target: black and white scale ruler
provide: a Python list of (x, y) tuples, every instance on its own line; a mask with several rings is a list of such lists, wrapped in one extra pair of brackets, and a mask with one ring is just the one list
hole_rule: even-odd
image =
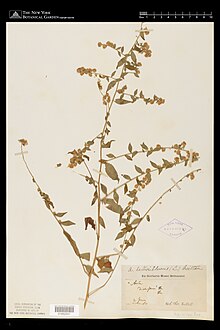
[(203, 11), (201, 12), (196, 11), (194, 12), (188, 11), (190, 12), (175, 12), (177, 11), (171, 12), (161, 12), (151, 11), (153, 12), (147, 11), (140, 11), (139, 14), (139, 19), (149, 20), (165, 20), (170, 21), (168, 20), (189, 21), (212, 21), (214, 18), (212, 11), (208, 12)]

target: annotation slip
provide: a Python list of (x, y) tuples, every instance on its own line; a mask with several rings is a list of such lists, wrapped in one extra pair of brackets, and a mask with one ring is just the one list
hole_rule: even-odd
[(122, 266), (122, 310), (140, 310), (163, 311), (179, 311), (202, 312), (206, 312), (207, 308), (206, 285), (206, 266), (202, 265), (171, 265), (167, 266), (153, 265), (147, 266)]

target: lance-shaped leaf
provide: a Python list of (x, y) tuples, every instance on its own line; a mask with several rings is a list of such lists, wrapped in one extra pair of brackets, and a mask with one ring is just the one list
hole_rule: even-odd
[(95, 204), (96, 200), (98, 199), (98, 195), (97, 191), (95, 191), (93, 197), (93, 199), (91, 203), (91, 206)]
[(128, 146), (128, 150), (131, 154), (132, 153), (132, 149), (133, 149), (131, 144), (130, 142)]
[(60, 213), (55, 213), (54, 212), (55, 216), (59, 217), (63, 217), (66, 213), (67, 215), (67, 212), (62, 212), (64, 213), (58, 212)]
[(150, 161), (150, 162), (153, 167), (158, 169), (159, 167), (159, 165), (158, 165), (152, 161)]
[[(85, 267), (88, 275), (90, 274), (92, 270), (92, 266), (88, 265), (86, 265), (84, 264)], [(99, 278), (97, 274), (95, 273), (94, 268), (92, 274)]]
[(122, 58), (121, 58), (118, 63), (116, 68), (120, 67), (121, 66), (126, 62), (127, 58), (126, 56)]
[(131, 55), (132, 61), (136, 63), (137, 59), (135, 54), (132, 50), (131, 53)]
[(139, 167), (135, 165), (135, 168), (138, 173), (143, 174), (144, 174), (143, 170)]
[(131, 242), (129, 243), (133, 246), (136, 240), (136, 238), (134, 234), (132, 234), (129, 241)]
[(125, 157), (129, 160), (132, 161), (133, 160), (132, 157), (126, 154), (125, 153)]
[(119, 181), (118, 173), (117, 172), (113, 165), (109, 163), (106, 163), (105, 165), (105, 169), (106, 173), (112, 180), (116, 180)]
[(113, 159), (111, 158), (115, 158), (115, 156), (114, 155), (110, 153), (110, 154), (105, 155), (108, 156), (106, 157)]
[(120, 231), (117, 235), (115, 239), (116, 240), (117, 240), (123, 237), (126, 233), (126, 231)]
[(142, 149), (147, 151), (148, 149), (147, 145), (143, 142), (141, 145)]
[(121, 205), (117, 204), (114, 200), (111, 200), (107, 206), (107, 210), (108, 209), (115, 213), (119, 214), (123, 214), (123, 207), (122, 209)]
[(101, 189), (104, 194), (107, 195), (107, 187), (103, 184), (101, 184)]
[(111, 81), (108, 85), (107, 90), (107, 92), (114, 87), (117, 82), (117, 80), (115, 80)]
[(140, 217), (140, 213), (136, 210), (132, 210), (132, 213)]
[(117, 192), (115, 191), (114, 190), (113, 197), (116, 202), (117, 204), (119, 200), (119, 196)]
[(104, 228), (106, 228), (104, 220), (100, 215), (99, 217), (100, 225)]
[(130, 101), (123, 99), (116, 99), (115, 102), (116, 103), (120, 105), (129, 104), (127, 103), (132, 103), (132, 101)]
[(69, 233), (64, 230), (63, 229), (63, 233), (70, 243), (74, 251), (77, 256), (80, 256), (80, 253), (75, 241), (74, 241)]
[(141, 221), (143, 219), (139, 218), (134, 219), (131, 223), (131, 225), (138, 225)]
[(65, 220), (67, 221), (59, 221), (60, 224), (64, 226), (68, 226), (75, 225), (75, 223), (69, 220)]
[(123, 177), (127, 180), (131, 180), (131, 177), (130, 176), (126, 174), (122, 174)]
[(126, 183), (124, 186), (124, 193), (125, 195), (128, 191), (128, 185)]
[(90, 259), (90, 253), (88, 252), (86, 253), (80, 254), (80, 256), (81, 258), (86, 260), (89, 261)]

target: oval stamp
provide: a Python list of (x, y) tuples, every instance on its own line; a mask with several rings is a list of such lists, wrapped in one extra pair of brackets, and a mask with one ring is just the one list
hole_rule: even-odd
[(159, 228), (159, 231), (173, 238), (177, 238), (180, 237), (185, 234), (191, 230), (192, 230), (192, 227), (186, 224), (179, 220), (174, 218), (174, 219), (164, 225)]

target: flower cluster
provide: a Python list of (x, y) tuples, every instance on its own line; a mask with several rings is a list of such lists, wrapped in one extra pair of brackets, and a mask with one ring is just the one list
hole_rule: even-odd
[(156, 104), (160, 105), (165, 103), (165, 99), (162, 98), (155, 95), (154, 94), (153, 99), (149, 98), (143, 100), (147, 102), (145, 103), (149, 103), (151, 104), (158, 103)]
[(20, 142), (22, 146), (24, 146), (28, 145), (28, 141), (25, 139), (19, 139), (18, 141)]
[(74, 149), (73, 151), (67, 153), (72, 155), (72, 157), (70, 159), (70, 163), (68, 165), (69, 168), (74, 168), (79, 164), (80, 164), (84, 161), (83, 156), (84, 152), (85, 152), (83, 148), (83, 150), (79, 149), (78, 150)]
[(85, 74), (89, 75), (91, 78), (93, 75), (97, 75), (95, 74), (97, 70), (94, 68), (95, 69), (89, 68), (87, 68), (81, 67), (77, 69), (77, 72), (82, 76)]
[(122, 94), (126, 91), (124, 90), (127, 90), (127, 85), (124, 85), (122, 88), (117, 90), (117, 93)]
[(112, 43), (114, 42), (107, 41), (106, 43), (98, 42), (98, 47), (102, 47), (104, 49), (108, 47), (116, 49), (114, 48), (116, 48), (116, 44)]
[(146, 42), (142, 44), (140, 44), (141, 48), (140, 46), (140, 51), (139, 51), (142, 55), (143, 53), (145, 57), (151, 57), (152, 53), (152, 50), (151, 52), (150, 47), (148, 43)]
[(103, 104), (106, 105), (109, 103), (110, 103), (110, 101), (111, 99), (109, 94), (107, 92), (103, 97)]

